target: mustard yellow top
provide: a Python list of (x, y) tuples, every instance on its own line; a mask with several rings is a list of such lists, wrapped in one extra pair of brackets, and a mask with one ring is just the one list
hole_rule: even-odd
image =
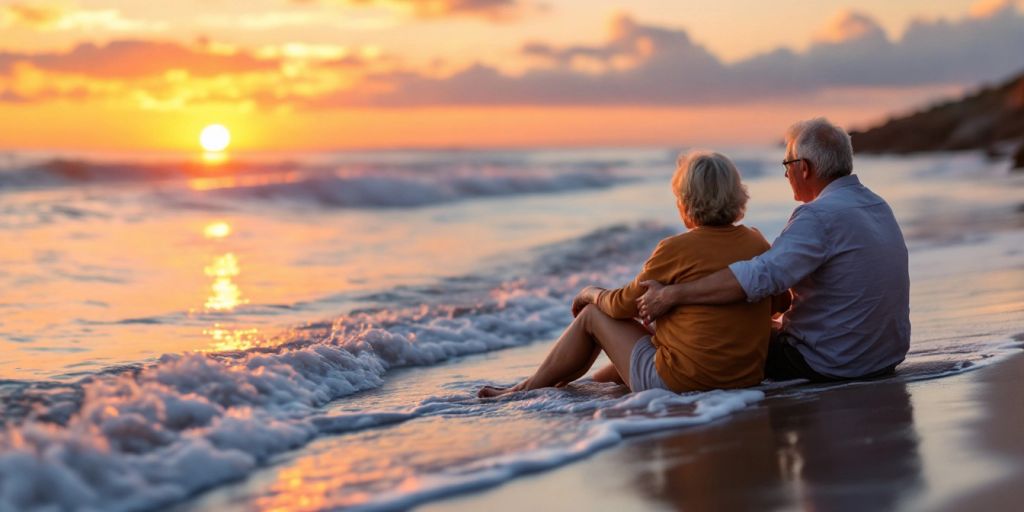
[[(656, 366), (659, 376), (675, 392), (721, 388), (736, 388), (756, 385), (762, 380), (771, 327), (772, 299), (768, 298), (754, 303), (742, 302), (720, 305), (687, 305), (678, 307), (657, 320), (652, 342), (656, 349)], [(654, 280), (666, 285), (692, 281), (727, 267), (730, 263), (750, 259), (769, 249), (770, 245), (759, 231), (740, 225), (702, 226), (661, 241), (632, 283), (621, 288), (600, 292), (596, 304), (602, 312), (614, 318), (625, 319), (637, 317), (638, 313), (635, 301), (645, 290), (638, 285), (643, 280)]]

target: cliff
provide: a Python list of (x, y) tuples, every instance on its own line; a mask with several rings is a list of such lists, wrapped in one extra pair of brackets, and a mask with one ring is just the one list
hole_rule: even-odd
[(851, 132), (854, 147), (857, 152), (878, 153), (908, 153), (928, 151), (947, 151), (980, 149), (996, 153), (1003, 147), (1015, 147), (1015, 167), (1024, 168), (1024, 73), (999, 85), (987, 87), (958, 100), (944, 102), (904, 117), (893, 118), (879, 126), (862, 131)]

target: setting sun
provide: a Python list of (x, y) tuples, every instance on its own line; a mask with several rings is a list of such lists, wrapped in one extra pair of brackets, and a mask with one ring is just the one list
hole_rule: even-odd
[(205, 127), (200, 134), (200, 143), (203, 149), (210, 152), (217, 152), (225, 150), (230, 142), (231, 136), (227, 128), (219, 124), (213, 124)]

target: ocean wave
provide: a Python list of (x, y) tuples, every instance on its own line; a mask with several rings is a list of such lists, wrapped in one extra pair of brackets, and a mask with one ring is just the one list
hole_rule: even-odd
[(137, 183), (187, 179), (205, 176), (228, 176), (253, 175), (284, 172), (298, 168), (299, 164), (289, 161), (268, 163), (239, 161), (213, 167), (196, 162), (176, 161), (102, 161), (74, 158), (55, 158), (31, 163), (26, 162), (16, 167), (0, 170), (0, 189), (24, 189), (90, 185), (106, 185), (118, 183)]
[[(664, 227), (648, 225), (630, 229), (606, 229), (606, 236), (619, 242), (618, 258), (610, 258), (608, 264), (561, 276), (540, 274), (503, 282), (473, 304), (439, 303), (393, 309), (380, 309), (344, 315), (322, 330), (301, 330), (280, 346), (227, 354), (167, 354), (154, 364), (111, 375), (93, 375), (58, 396), (31, 404), (28, 417), (7, 425), (0, 438), (0, 509), (26, 510), (59, 509), (145, 510), (178, 502), (203, 489), (243, 477), (275, 454), (301, 446), (325, 432), (335, 433), (403, 419), (400, 413), (327, 420), (317, 411), (328, 402), (381, 385), (389, 368), (440, 363), (455, 357), (525, 344), (542, 338), (565, 326), (571, 318), (565, 304), (584, 279), (608, 285), (626, 281), (633, 270), (626, 263), (642, 258), (665, 232)], [(553, 260), (560, 250), (572, 254), (573, 243), (564, 248), (549, 247), (540, 252)]]
[(72, 186), (87, 197), (76, 197), (83, 205), (70, 206), (66, 196), (48, 200), (35, 198), (11, 202), (0, 211), (0, 223), (19, 226), (111, 216), (127, 205), (119, 195), (125, 190), (121, 185), (133, 185), (143, 195), (129, 195), (150, 205), (156, 204), (171, 210), (225, 211), (251, 204), (272, 202), (311, 207), (377, 209), (413, 208), (473, 199), (606, 188), (663, 175), (648, 168), (617, 166), (587, 161), (541, 165), (477, 162), (442, 162), (338, 164), (281, 162), (277, 163), (240, 162), (213, 169), (186, 163), (106, 163), (72, 160), (55, 160), (0, 172), (0, 190), (9, 192), (44, 189), (67, 190)]
[(258, 181), (241, 182), (233, 178), (212, 179), (196, 183), (196, 189), (186, 198), (194, 205), (219, 204), (210, 200), (261, 201), (272, 200), (339, 208), (411, 208), (470, 199), (605, 188), (633, 181), (635, 177), (603, 169), (559, 171), (524, 169), (457, 169), (441, 173), (419, 173), (395, 170), (372, 169), (355, 171), (336, 171), (332, 173), (269, 175)]

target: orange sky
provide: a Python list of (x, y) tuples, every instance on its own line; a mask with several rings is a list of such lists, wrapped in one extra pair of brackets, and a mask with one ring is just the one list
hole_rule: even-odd
[(1019, 43), (1024, 43), (1024, 8), (1004, 0), (962, 1), (821, 1), (746, 1), (684, 2), (580, 0), (254, 0), (245, 3), (190, 0), (164, 3), (106, 0), (27, 0), (0, 3), (0, 149), (195, 150), (201, 127), (216, 122), (230, 127), (234, 150), (335, 149), (369, 147), (453, 147), (725, 144), (775, 141), (792, 119), (823, 114), (851, 126), (862, 126), (903, 110), (1005, 77), (1024, 68)]

